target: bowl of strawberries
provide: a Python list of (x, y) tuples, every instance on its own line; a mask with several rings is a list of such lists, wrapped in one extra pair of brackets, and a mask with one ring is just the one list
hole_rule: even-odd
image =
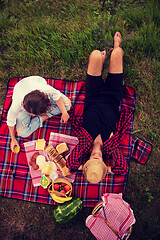
[(54, 201), (59, 202), (59, 203), (71, 200), (72, 196), (71, 198), (72, 189), (72, 185), (67, 179), (63, 178), (58, 178), (49, 186), (48, 190), (50, 194)]

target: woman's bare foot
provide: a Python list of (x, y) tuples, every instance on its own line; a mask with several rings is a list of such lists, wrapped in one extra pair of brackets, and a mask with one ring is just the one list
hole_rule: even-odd
[(114, 36), (114, 48), (119, 47), (122, 41), (122, 37), (120, 32), (116, 32)]

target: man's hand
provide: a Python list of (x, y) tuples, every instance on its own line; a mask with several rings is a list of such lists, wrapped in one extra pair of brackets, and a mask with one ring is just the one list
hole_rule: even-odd
[(107, 173), (111, 173), (114, 174), (111, 169), (111, 166), (107, 166)]
[(67, 111), (66, 113), (62, 113), (61, 120), (61, 122), (66, 123), (67, 123), (68, 120), (70, 116), (69, 115)]
[(20, 148), (18, 141), (14, 138), (15, 139), (11, 139), (11, 143), (10, 144), (11, 149), (15, 154), (14, 147), (17, 146)]

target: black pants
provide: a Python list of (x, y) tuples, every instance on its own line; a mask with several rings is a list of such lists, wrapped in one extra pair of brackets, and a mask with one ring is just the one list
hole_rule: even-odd
[(103, 141), (107, 140), (112, 132), (114, 133), (116, 128), (116, 122), (119, 117), (119, 108), (120, 102), (122, 98), (122, 91), (123, 87), (122, 82), (123, 78), (123, 74), (111, 74), (109, 72), (107, 78), (105, 82), (102, 80), (102, 76), (92, 76), (87, 74), (86, 81), (85, 97), (85, 101), (83, 117), (83, 127), (87, 130), (94, 140), (100, 133)]

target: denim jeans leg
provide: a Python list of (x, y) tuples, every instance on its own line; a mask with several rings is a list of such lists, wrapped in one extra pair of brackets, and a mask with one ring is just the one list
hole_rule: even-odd
[(36, 130), (40, 127), (42, 127), (42, 117), (40, 116), (35, 117), (31, 118), (33, 117), (28, 113), (25, 111), (18, 113), (18, 115), (16, 125), (16, 129), (17, 129), (22, 126), (24, 126), (24, 128), (20, 130), (19, 135), (20, 136), (24, 138), (24, 137), (28, 137), (29, 136)]

